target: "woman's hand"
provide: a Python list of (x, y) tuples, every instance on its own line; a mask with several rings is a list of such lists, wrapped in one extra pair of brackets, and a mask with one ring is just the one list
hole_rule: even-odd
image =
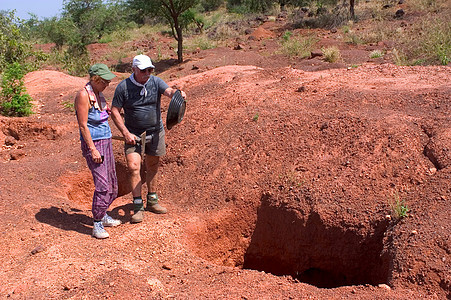
[(91, 153), (92, 159), (94, 162), (99, 164), (103, 162), (102, 157), (100, 153), (97, 149), (91, 149)]

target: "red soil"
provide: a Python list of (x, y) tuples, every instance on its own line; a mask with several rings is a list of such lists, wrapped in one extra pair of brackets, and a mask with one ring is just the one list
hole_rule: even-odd
[[(238, 299), (345, 298), (366, 299), (449, 298), (451, 281), (450, 266), (451, 134), (450, 67), (400, 67), (383, 61), (367, 61), (369, 49), (342, 49), (343, 61), (332, 65), (318, 59), (290, 60), (274, 53), (275, 42), (250, 39), (243, 49), (221, 48), (189, 54), (184, 64), (163, 69), (163, 63), (157, 64), (157, 73), (171, 85), (181, 88), (189, 95), (184, 121), (167, 132), (168, 153), (162, 160), (159, 176), (159, 195), (169, 214), (160, 216), (146, 213), (144, 223), (130, 225), (131, 200), (121, 143), (114, 141), (121, 195), (112, 205), (112, 214), (126, 224), (109, 230), (111, 237), (103, 241), (92, 239), (90, 209), (92, 180), (80, 150), (77, 124), (70, 103), (87, 79), (74, 77), (55, 71), (30, 72), (25, 79), (27, 91), (35, 101), (36, 114), (26, 118), (0, 118), (1, 170), (0, 184), (2, 245), (0, 249), (0, 295), (17, 299), (67, 298), (80, 299), (115, 298)], [(409, 208), (408, 216), (397, 220), (391, 206), (398, 196)], [(128, 73), (120, 73), (105, 93), (110, 101), (116, 84)], [(164, 99), (162, 107), (167, 108), (169, 99)], [(347, 68), (352, 64), (362, 64), (355, 68)]]

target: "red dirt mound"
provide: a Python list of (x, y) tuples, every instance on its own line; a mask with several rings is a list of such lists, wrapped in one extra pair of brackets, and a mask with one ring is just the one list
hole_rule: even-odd
[[(450, 296), (450, 157), (450, 69), (446, 67), (403, 67), (367, 64), (357, 68), (308, 72), (287, 67), (268, 69), (250, 66), (226, 66), (179, 78), (169, 83), (184, 89), (188, 95), (187, 110), (183, 122), (167, 132), (168, 154), (163, 158), (159, 175), (159, 194), (170, 213), (162, 216), (146, 214), (146, 221), (130, 225), (130, 194), (116, 199), (111, 213), (127, 224), (109, 230), (111, 238), (102, 242), (91, 238), (90, 199), (92, 183), (80, 150), (74, 113), (68, 104), (87, 80), (49, 71), (31, 73), (26, 79), (27, 90), (42, 106), (39, 113), (28, 118), (0, 119), (2, 144), (8, 140), (16, 144), (2, 147), (0, 194), (2, 200), (0, 228), (2, 232), (0, 294), (17, 298), (171, 298), (226, 298), (230, 299), (315, 298), (397, 299), (414, 298), (445, 298)], [(126, 171), (120, 142), (114, 142), (121, 188), (127, 193)], [(18, 143), (25, 155), (11, 161), (10, 152)], [(394, 209), (406, 208), (407, 216), (399, 217)], [(118, 79), (106, 91), (110, 98)], [(168, 99), (163, 99), (163, 107), (167, 107)]]

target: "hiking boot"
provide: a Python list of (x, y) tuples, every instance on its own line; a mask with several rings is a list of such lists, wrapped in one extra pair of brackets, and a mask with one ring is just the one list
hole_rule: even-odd
[(142, 210), (138, 210), (140, 211), (135, 211), (131, 218), (131, 223), (139, 223), (143, 221), (144, 214)]
[(147, 210), (157, 214), (163, 214), (167, 213), (167, 209), (159, 204), (158, 201), (158, 195), (155, 193), (151, 193), (147, 195)]
[(143, 200), (141, 199), (137, 199), (139, 200), (134, 200), (134, 213), (132, 217), (130, 222), (133, 223), (139, 223), (143, 221), (144, 213), (143, 214), (144, 208)]
[(112, 227), (119, 226), (121, 223), (121, 221), (113, 218), (107, 214), (105, 214), (101, 221), (104, 227)]
[(102, 221), (97, 221), (99, 222), (94, 221), (92, 236), (98, 239), (104, 239), (109, 237), (109, 236), (108, 232), (104, 229), (104, 224), (103, 226)]

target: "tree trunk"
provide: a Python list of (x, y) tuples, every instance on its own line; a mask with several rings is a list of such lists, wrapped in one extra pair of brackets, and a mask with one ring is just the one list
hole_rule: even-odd
[(355, 0), (350, 0), (350, 15), (351, 19), (355, 19), (355, 13), (354, 8)]
[(183, 61), (183, 40), (182, 29), (179, 27), (176, 28), (177, 34), (178, 47), (177, 51), (178, 59), (178, 63), (182, 63)]

